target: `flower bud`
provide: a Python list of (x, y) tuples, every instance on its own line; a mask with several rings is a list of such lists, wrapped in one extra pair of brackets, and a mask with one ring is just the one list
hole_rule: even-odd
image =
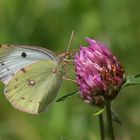
[(86, 38), (86, 40), (89, 44), (89, 46), (87, 47), (80, 46), (80, 51), (76, 53), (75, 58), (75, 66), (77, 82), (80, 88), (80, 93), (81, 97), (84, 101), (89, 103), (100, 107), (104, 105), (105, 101), (106, 100), (110, 100), (114, 99), (120, 90), (123, 84), (124, 74), (124, 70), (122, 66), (120, 64), (117, 59), (105, 45), (89, 38)]

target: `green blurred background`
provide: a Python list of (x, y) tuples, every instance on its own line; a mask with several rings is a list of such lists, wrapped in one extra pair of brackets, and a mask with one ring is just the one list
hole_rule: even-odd
[[(70, 49), (77, 49), (80, 43), (86, 45), (84, 38), (88, 36), (106, 43), (118, 57), (121, 62), (124, 66), (127, 74), (132, 74), (140, 71), (140, 46), (140, 0), (134, 0), (132, 1), (124, 0), (78, 0), (5, 0), (0, 0), (0, 43), (13, 44), (40, 45), (39, 46), (45, 47), (59, 54), (65, 51), (67, 46), (71, 31), (75, 29), (76, 35)], [(20, 112), (12, 108), (8, 101), (5, 98), (3, 94), (3, 87), (1, 84), (0, 93), (0, 140), (100, 140), (99, 134), (98, 119), (92, 115), (95, 109), (85, 103), (77, 96), (64, 102), (56, 103), (49, 107), (48, 111), (37, 116), (28, 115), (28, 114)], [(122, 126), (115, 124), (115, 133), (117, 137), (117, 140), (140, 140), (140, 88), (137, 86), (133, 86), (122, 90), (116, 99), (113, 103), (113, 106), (117, 112), (123, 124)], [(77, 88), (75, 84), (64, 81), (59, 93), (58, 97), (64, 95), (73, 91)]]

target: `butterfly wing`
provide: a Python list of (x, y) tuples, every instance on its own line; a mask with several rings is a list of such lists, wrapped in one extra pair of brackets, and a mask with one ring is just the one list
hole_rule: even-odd
[(41, 60), (30, 65), (26, 66), (16, 73), (10, 80), (5, 88), (5, 95), (12, 105), (15, 108), (24, 112), (26, 112), (32, 114), (37, 114), (40, 112), (44, 111), (44, 110), (48, 104), (49, 104), (53, 101), (56, 96), (62, 80), (63, 75), (59, 70), (59, 64), (54, 61), (50, 60)]
[(0, 45), (0, 79), (3, 83), (7, 84), (9, 80), (13, 77), (13, 75), (23, 67), (30, 64), (34, 63), (41, 60), (49, 60), (58, 61), (58, 59), (54, 53), (46, 49), (37, 47), (24, 46), (18, 45)]

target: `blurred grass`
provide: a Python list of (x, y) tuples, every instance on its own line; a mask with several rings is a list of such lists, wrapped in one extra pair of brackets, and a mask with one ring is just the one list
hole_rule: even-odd
[[(139, 61), (140, 55), (140, 47), (138, 47), (140, 44), (140, 20), (139, 16), (140, 10), (140, 2), (137, 0), (130, 1), (124, 0), (119, 0), (115, 1), (109, 0), (104, 1), (100, 0), (73, 1), (71, 0), (27, 0), (23, 1), (15, 0), (0, 0), (0, 43), (15, 44), (38, 45), (49, 49), (58, 53), (64, 52), (66, 48), (71, 31), (75, 29), (76, 35), (70, 50), (79, 48), (79, 44), (86, 44), (84, 38), (87, 36), (100, 40), (108, 44), (124, 66), (127, 74), (138, 72), (140, 69)], [(0, 140), (75, 140), (99, 140), (99, 135), (98, 120), (92, 116), (94, 108), (82, 102), (79, 97), (75, 97), (67, 101), (56, 103), (48, 108), (47, 112), (43, 113), (38, 116), (31, 116), (13, 109), (5, 98), (3, 94), (0, 94)], [(139, 123), (140, 113), (139, 109), (140, 103), (139, 101), (140, 97), (140, 88), (137, 86), (133, 86), (122, 90), (120, 94), (114, 102), (114, 107), (118, 113), (123, 123), (122, 126), (115, 125), (115, 132), (117, 136), (117, 140), (139, 140), (140, 121)], [(76, 89), (76, 86), (72, 83), (64, 82), (59, 92), (59, 97)], [(1, 84), (0, 92), (3, 93), (3, 87)]]

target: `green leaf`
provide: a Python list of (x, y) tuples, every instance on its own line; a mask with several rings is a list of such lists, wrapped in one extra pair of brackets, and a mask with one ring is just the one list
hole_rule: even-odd
[(106, 107), (102, 108), (93, 113), (93, 116), (98, 116), (104, 112), (105, 108)]
[(140, 84), (140, 73), (138, 73), (136, 74), (127, 76), (126, 81), (123, 86), (124, 87), (134, 85)]
[(75, 91), (73, 92), (68, 94), (61, 97), (56, 100), (56, 102), (59, 102), (67, 99), (73, 96), (74, 95), (75, 95), (79, 93), (79, 91)]

